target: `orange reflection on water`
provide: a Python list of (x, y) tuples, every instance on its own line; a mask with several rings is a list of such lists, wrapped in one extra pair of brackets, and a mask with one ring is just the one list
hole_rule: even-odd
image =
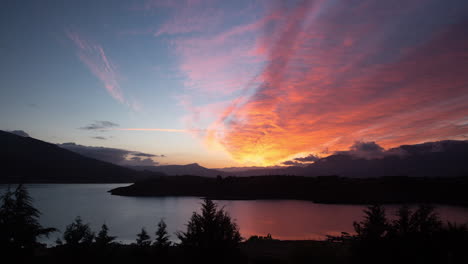
[[(269, 232), (274, 239), (289, 240), (297, 240), (312, 239), (319, 240), (326, 239), (327, 235), (339, 236), (343, 231), (354, 235), (353, 222), (358, 222), (363, 220), (365, 206), (359, 205), (349, 205), (317, 204), (307, 201), (285, 200), (259, 200), (255, 201), (218, 201), (219, 205), (224, 207), (236, 221), (240, 229), (242, 236), (246, 239), (253, 235), (266, 236)], [(448, 221), (460, 223), (464, 223), (468, 221), (468, 217), (466, 209), (459, 207), (443, 206), (439, 206), (435, 208), (444, 222)], [(389, 205), (385, 207), (389, 218), (393, 220), (396, 210), (400, 207), (397, 205)]]

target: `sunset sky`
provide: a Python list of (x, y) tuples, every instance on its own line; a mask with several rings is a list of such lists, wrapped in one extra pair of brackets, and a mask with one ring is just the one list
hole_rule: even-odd
[(322, 156), (347, 149), (357, 141), (374, 141), (384, 148), (445, 139), (468, 139), (468, 0), (410, 0), (392, 1), (376, 0), (280, 1), (140, 0), (118, 1), (7, 1), (0, 4), (0, 130), (23, 130), (35, 138), (54, 143), (72, 142), (87, 146), (100, 146), (154, 154), (154, 164), (179, 164), (194, 163), (213, 168), (231, 166), (275, 165), (287, 160), (312, 154)]

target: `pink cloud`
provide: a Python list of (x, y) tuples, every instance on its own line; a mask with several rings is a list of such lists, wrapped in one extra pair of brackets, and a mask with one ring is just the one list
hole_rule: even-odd
[(77, 33), (72, 31), (67, 30), (66, 33), (69, 39), (72, 40), (77, 48), (77, 55), (79, 58), (88, 68), (102, 83), (104, 87), (113, 98), (119, 102), (128, 106), (135, 111), (139, 111), (142, 109), (142, 105), (138, 101), (134, 99), (130, 101), (125, 98), (119, 83), (119, 79), (121, 79), (117, 71), (117, 67), (113, 64), (106, 54), (102, 46), (85, 39)]
[(213, 136), (236, 160), (244, 162), (253, 161), (267, 165), (276, 163), (294, 154), (325, 148), (336, 150), (343, 149), (357, 139), (375, 140), (386, 147), (437, 139), (460, 138), (468, 132), (468, 127), (457, 125), (468, 113), (468, 108), (464, 102), (468, 97), (468, 78), (464, 76), (468, 66), (466, 47), (468, 41), (462, 32), (466, 23), (435, 34), (423, 44), (413, 46), (391, 57), (399, 59), (384, 63), (369, 63), (388, 49), (383, 39), (374, 37), (383, 30), (393, 25), (394, 17), (411, 9), (412, 5), (388, 13), (378, 10), (372, 15), (365, 14), (372, 4), (367, 3), (354, 9), (346, 9), (351, 15), (366, 16), (371, 21), (375, 19), (377, 23), (365, 24), (333, 25), (341, 11), (316, 18), (315, 13), (326, 6), (301, 6), (291, 11), (279, 25), (272, 30), (272, 38), (265, 42), (269, 56), (267, 65), (262, 73), (263, 84), (247, 102), (232, 109), (219, 126), (224, 128), (223, 132)]
[[(236, 160), (242, 162), (255, 162), (266, 165), (277, 163), (299, 153), (344, 150), (356, 140), (376, 141), (386, 148), (429, 140), (466, 137), (468, 128), (465, 124), (468, 108), (464, 102), (468, 97), (467, 59), (466, 47), (468, 43), (463, 30), (466, 22), (456, 27), (447, 23), (437, 28), (434, 24), (421, 25), (409, 36), (405, 28), (418, 21), (420, 1), (412, 0), (398, 4), (365, 0), (358, 3), (321, 1), (301, 1), (296, 4), (285, 2), (255, 6), (241, 15), (230, 10), (204, 9), (204, 2), (185, 3), (158, 30), (155, 36), (171, 35), (170, 44), (179, 63), (179, 69), (184, 77), (185, 93), (179, 100), (188, 113), (182, 120), (189, 129), (207, 127), (201, 134), (211, 144), (222, 146)], [(437, 10), (429, 15), (437, 19)], [(238, 15), (239, 19), (232, 23), (232, 17)], [(248, 16), (250, 10), (258, 16)], [(211, 16), (202, 10), (210, 10)]]
[(118, 76), (115, 65), (113, 65), (107, 57), (101, 45), (95, 44), (83, 39), (82, 37), (75, 32), (67, 31), (67, 36), (74, 42), (78, 49), (77, 54), (80, 59), (90, 70), (103, 84), (106, 89), (112, 97), (122, 103), (126, 102), (125, 101), (118, 80)]

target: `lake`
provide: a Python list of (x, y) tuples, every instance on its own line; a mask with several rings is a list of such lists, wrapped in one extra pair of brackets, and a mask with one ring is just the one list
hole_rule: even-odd
[[(118, 241), (125, 243), (135, 242), (136, 235), (143, 226), (154, 237), (157, 222), (162, 218), (166, 221), (172, 240), (176, 241), (175, 232), (185, 230), (185, 226), (193, 211), (199, 211), (202, 200), (195, 197), (126, 197), (109, 195), (108, 190), (129, 184), (27, 184), (28, 189), (34, 200), (34, 204), (42, 213), (40, 221), (44, 227), (55, 227), (62, 231), (73, 221), (76, 216), (81, 216), (84, 222), (89, 223), (94, 231), (98, 232), (102, 224), (107, 224), (110, 230), (110, 234), (118, 237)], [(222, 207), (226, 209), (239, 226), (242, 236), (247, 238), (253, 235), (266, 235), (270, 233), (274, 238), (287, 240), (304, 239), (323, 239), (328, 235), (338, 235), (343, 231), (353, 233), (353, 222), (362, 220), (364, 206), (356, 205), (341, 205), (319, 204), (307, 201), (287, 200), (242, 200), (240, 201), (215, 201)], [(468, 223), (468, 208), (440, 205), (437, 210), (443, 220), (461, 223)], [(386, 206), (389, 215), (393, 214), (399, 206)], [(62, 233), (54, 233), (46, 242), (53, 242)], [(2, 195), (8, 186), (0, 184), (0, 192)]]

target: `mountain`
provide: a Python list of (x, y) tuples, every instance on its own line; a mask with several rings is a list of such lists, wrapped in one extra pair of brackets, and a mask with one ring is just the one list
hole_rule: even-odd
[(430, 142), (413, 145), (405, 145), (385, 151), (379, 157), (370, 159), (357, 156), (350, 152), (343, 152), (320, 159), (314, 163), (304, 167), (293, 166), (282, 169), (249, 170), (236, 173), (240, 176), (269, 175), (287, 175), (312, 176), (337, 175), (343, 177), (363, 178), (370, 177), (393, 176), (432, 177), (447, 177), (468, 176), (468, 141), (444, 140), (446, 141)]
[(172, 176), (177, 175), (193, 175), (207, 177), (226, 176), (227, 174), (222, 171), (214, 169), (210, 169), (203, 167), (196, 163), (191, 164), (183, 165), (173, 165), (151, 166), (132, 166), (133, 169), (141, 171), (147, 171), (164, 173), (164, 174)]
[(36, 183), (44, 182), (65, 183), (77, 182), (82, 183), (127, 182), (133, 182), (140, 179), (162, 175), (155, 173), (151, 174), (142, 172), (138, 172), (131, 169), (122, 167), (109, 163), (82, 156), (75, 153), (59, 147), (56, 145), (29, 137), (25, 137), (2, 131), (0, 131), (0, 167), (2, 172), (0, 178), (1, 183), (35, 182)]
[(133, 182), (141, 179), (152, 178), (164, 175), (192, 175), (208, 177), (227, 176), (284, 175), (311, 176), (320, 176), (335, 175), (343, 177), (360, 178), (388, 176), (435, 177), (447, 177), (468, 176), (468, 141), (458, 141), (450, 140), (411, 145), (405, 145), (382, 152), (377, 156), (372, 158), (355, 155), (350, 151), (345, 151), (323, 158), (305, 167), (293, 166), (282, 168), (275, 167), (263, 168), (256, 167), (243, 171), (238, 168), (229, 168), (225, 171), (205, 168), (198, 164), (151, 166), (140, 166), (124, 167), (87, 157), (60, 147), (56, 145), (38, 140), (24, 135), (22, 136), (11, 133), (0, 131), (0, 165), (3, 173), (0, 177), (0, 183), (17, 182)]

